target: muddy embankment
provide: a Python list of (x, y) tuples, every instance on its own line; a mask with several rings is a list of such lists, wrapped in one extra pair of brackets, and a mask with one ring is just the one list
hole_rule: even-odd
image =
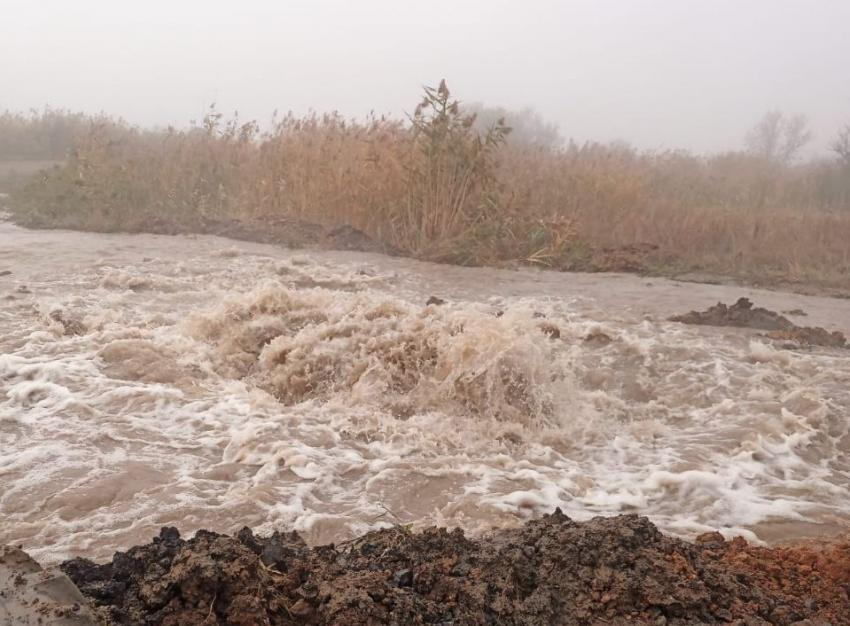
[[(329, 226), (301, 218), (291, 217), (241, 219), (208, 217), (185, 220), (160, 216), (147, 218), (143, 223), (128, 223), (117, 229), (113, 226), (99, 227), (96, 223), (80, 224), (76, 218), (55, 218), (45, 222), (12, 213), (4, 216), (21, 227), (39, 229), (66, 229), (83, 232), (124, 233), (170, 235), (213, 235), (241, 241), (284, 246), (293, 249), (374, 252), (450, 264), (475, 265), (480, 263), (459, 262), (456, 255), (437, 253), (420, 257), (407, 253), (348, 224)], [(797, 280), (769, 270), (725, 273), (693, 270), (655, 244), (642, 242), (611, 247), (593, 247), (583, 243), (576, 246), (576, 252), (546, 267), (564, 272), (599, 273), (613, 272), (662, 277), (693, 283), (723, 285), (741, 285), (818, 296), (850, 298), (850, 285), (847, 281)], [(525, 264), (518, 260), (491, 261), (480, 264), (493, 267), (517, 267)], [(0, 189), (0, 220), (3, 212), (5, 195)]]
[(107, 624), (193, 625), (330, 624), (338, 625), (407, 624), (471, 625), (630, 624), (850, 624), (850, 537), (826, 543), (767, 548), (751, 546), (741, 539), (726, 541), (717, 532), (701, 536), (693, 543), (666, 536), (645, 518), (629, 515), (575, 522), (558, 511), (516, 529), (500, 530), (479, 539), (467, 538), (460, 530), (430, 529), (414, 534), (402, 526), (376, 531), (337, 545), (309, 548), (296, 533), (257, 537), (247, 527), (235, 537), (202, 531), (185, 541), (174, 528), (165, 528), (148, 544), (115, 554), (111, 562), (99, 565), (79, 558), (60, 566), (88, 599), (96, 615)]

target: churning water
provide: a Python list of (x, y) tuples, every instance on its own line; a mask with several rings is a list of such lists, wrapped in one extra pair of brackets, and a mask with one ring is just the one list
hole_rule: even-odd
[[(766, 541), (833, 532), (850, 525), (850, 351), (834, 349), (786, 350), (750, 330), (685, 326), (665, 321), (670, 315), (745, 296), (770, 309), (805, 309), (805, 323), (850, 333), (850, 301), (610, 274), (596, 275), (449, 267), (362, 253), (299, 252), (212, 237), (95, 234), (26, 230), (0, 223), (0, 284), (0, 543), (18, 543), (47, 562), (79, 554), (98, 558), (149, 538), (162, 525), (232, 531), (246, 524), (263, 530), (295, 528), (313, 543), (338, 540), (383, 524), (456, 525), (473, 532), (516, 523), (559, 507), (574, 518), (639, 511), (671, 533), (687, 536), (710, 529)], [(447, 302), (425, 305), (432, 294)]]

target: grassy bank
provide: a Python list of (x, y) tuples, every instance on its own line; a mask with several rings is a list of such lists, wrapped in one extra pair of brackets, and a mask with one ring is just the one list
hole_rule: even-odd
[(102, 231), (203, 230), (206, 224), (314, 224), (327, 228), (349, 225), (363, 232), (380, 246), (420, 258), (467, 264), (495, 264), (513, 260), (567, 270), (624, 270), (663, 274), (697, 272), (726, 275), (764, 283), (787, 282), (850, 288), (850, 170), (837, 160), (792, 164), (741, 151), (704, 157), (681, 152), (640, 152), (622, 145), (553, 145), (511, 140), (510, 129), (499, 120), (484, 129), (453, 100), (444, 84), (428, 91), (408, 121), (378, 117), (353, 122), (336, 114), (280, 117), (264, 132), (254, 123), (224, 118), (212, 109), (201, 124), (186, 130), (143, 130), (109, 118), (90, 119), (81, 132), (78, 124), (64, 166), (40, 174), (13, 193), (9, 203), (19, 224), (35, 227), (63, 227)]

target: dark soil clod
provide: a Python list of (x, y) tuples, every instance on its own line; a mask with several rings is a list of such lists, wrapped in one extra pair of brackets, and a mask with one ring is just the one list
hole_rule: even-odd
[(836, 625), (850, 623), (849, 601), (843, 585), (850, 585), (850, 541), (810, 550), (754, 548), (742, 540), (726, 541), (717, 533), (706, 535), (696, 545), (663, 535), (648, 519), (633, 515), (574, 522), (558, 511), (543, 518), (478, 539), (467, 538), (461, 531), (432, 528), (416, 534), (400, 527), (373, 532), (341, 545), (308, 548), (295, 533), (258, 537), (245, 528), (235, 538), (200, 530), (191, 540), (181, 540), (174, 529), (165, 529), (150, 543), (115, 555), (112, 562), (100, 565), (79, 558), (61, 566), (110, 624), (191, 626), (197, 624), (304, 624), (349, 626), (387, 624), (450, 624), (461, 625), (702, 624), (725, 623), (790, 625), (802, 619), (820, 619)]
[(788, 342), (794, 345), (834, 347), (847, 347), (845, 335), (838, 331), (830, 332), (820, 327), (804, 327), (798, 326), (780, 314), (761, 307), (755, 307), (749, 299), (742, 297), (732, 306), (719, 303), (702, 312), (692, 311), (686, 314), (672, 317), (668, 320), (688, 324), (750, 328), (771, 331), (766, 334), (771, 339)]
[(747, 298), (741, 297), (734, 305), (730, 306), (720, 303), (702, 312), (692, 311), (686, 314), (672, 317), (669, 320), (688, 324), (741, 327), (765, 330), (786, 330), (794, 327), (793, 323), (783, 316), (776, 313), (760, 307), (753, 307), (753, 303)]

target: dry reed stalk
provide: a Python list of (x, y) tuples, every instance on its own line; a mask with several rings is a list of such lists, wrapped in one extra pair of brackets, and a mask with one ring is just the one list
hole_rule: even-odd
[[(70, 117), (63, 128), (73, 128), (74, 146), (63, 167), (40, 175), (13, 195), (12, 206), (20, 223), (36, 226), (60, 226), (104, 230), (144, 230), (162, 222), (191, 226), (209, 219), (271, 221), (292, 217), (328, 226), (349, 224), (392, 248), (413, 256), (471, 264), (484, 264), (515, 260), (566, 269), (617, 269), (619, 263), (659, 272), (700, 270), (849, 286), (850, 275), (850, 170), (838, 160), (778, 166), (741, 152), (702, 157), (680, 152), (644, 153), (622, 145), (570, 144), (561, 149), (503, 143), (509, 129), (498, 122), (481, 136), (443, 84), (427, 91), (422, 102), (408, 122), (378, 116), (355, 122), (336, 114), (284, 115), (263, 133), (254, 122), (243, 123), (235, 116), (227, 121), (212, 108), (200, 126), (187, 130), (145, 131), (114, 119)], [(57, 112), (38, 116), (0, 115), (0, 134), (38, 149), (46, 128), (57, 126)]]

